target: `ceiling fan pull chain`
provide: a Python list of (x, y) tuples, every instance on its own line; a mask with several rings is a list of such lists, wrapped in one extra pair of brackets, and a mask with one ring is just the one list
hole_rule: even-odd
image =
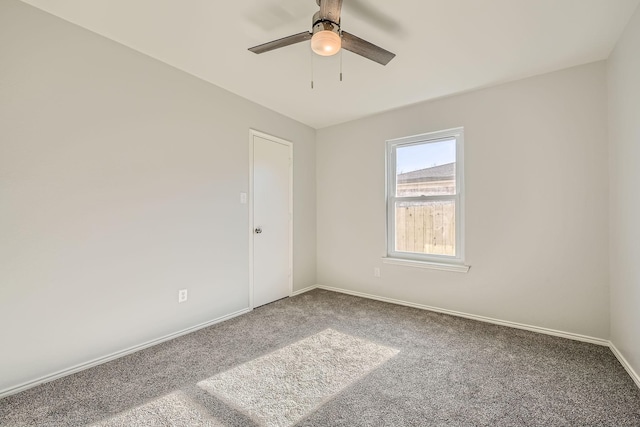
[(311, 89), (315, 88), (314, 87), (314, 83), (313, 64), (313, 57), (314, 55), (312, 50), (310, 50), (310, 63), (311, 81)]
[(340, 52), (340, 82), (344, 81), (343, 80), (343, 49), (341, 49)]

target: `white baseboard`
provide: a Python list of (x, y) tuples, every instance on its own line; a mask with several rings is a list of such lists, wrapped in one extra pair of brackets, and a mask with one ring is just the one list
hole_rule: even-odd
[[(561, 331), (476, 315), (393, 299), (355, 291), (321, 285), (313, 285), (294, 292), (290, 296), (297, 296), (315, 289), (320, 289), (406, 306), (480, 321), (545, 334), (609, 347), (615, 356), (640, 389), (640, 377), (634, 370), (614, 344), (607, 340)], [(251, 308), (247, 308), (159, 338), (62, 370), (0, 391), (0, 399), (7, 396), (21, 392), (33, 387), (110, 361), (124, 356), (215, 324), (249, 312)]]
[(347, 294), (375, 300), (436, 312), (498, 325), (521, 329), (544, 334), (605, 346), (609, 346), (608, 340), (567, 332), (541, 327), (487, 317), (435, 307), (380, 296), (338, 288), (321, 285), (317, 285), (316, 288)]
[(317, 285), (313, 285), (293, 292), (292, 292), (290, 296), (292, 297), (295, 296), (305, 293), (317, 288), (319, 286)]
[(639, 389), (640, 387), (640, 376), (632, 367), (611, 341), (593, 337), (524, 324), (465, 313), (398, 300), (355, 291), (321, 285), (317, 285), (304, 289), (305, 292), (316, 288), (385, 302), (427, 310), (494, 324), (560, 337), (594, 344), (609, 347), (612, 352), (628, 373)]
[(82, 371), (144, 349), (196, 331), (246, 313), (251, 312), (250, 307), (236, 312), (179, 331), (129, 348), (106, 355), (56, 372), (6, 389), (0, 390), (0, 399), (7, 396), (21, 392), (47, 382)]
[(629, 363), (622, 354), (612, 342), (610, 341), (609, 346), (611, 350), (620, 363), (631, 377), (635, 383), (640, 390), (640, 375), (638, 375)]

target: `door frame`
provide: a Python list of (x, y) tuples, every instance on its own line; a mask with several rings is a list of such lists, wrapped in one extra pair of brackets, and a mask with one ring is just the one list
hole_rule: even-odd
[(254, 306), (254, 201), (254, 137), (256, 136), (272, 142), (284, 145), (288, 147), (289, 157), (289, 240), (288, 248), (289, 252), (289, 265), (288, 284), (289, 296), (291, 296), (293, 289), (293, 142), (250, 128), (249, 133), (249, 207), (249, 305), (249, 309), (253, 310)]

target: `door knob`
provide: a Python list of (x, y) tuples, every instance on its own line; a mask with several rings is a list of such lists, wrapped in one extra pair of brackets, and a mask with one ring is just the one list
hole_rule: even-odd
[(260, 227), (256, 227), (258, 228), (255, 228), (254, 232), (257, 234), (263, 233), (262, 232), (262, 228)]

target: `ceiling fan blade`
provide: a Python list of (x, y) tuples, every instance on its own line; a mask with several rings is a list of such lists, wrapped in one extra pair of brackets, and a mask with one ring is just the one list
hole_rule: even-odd
[(311, 40), (312, 34), (308, 32), (304, 32), (279, 39), (256, 46), (249, 48), (248, 50), (257, 54), (259, 54), (294, 44), (308, 40)]
[(342, 48), (350, 51), (371, 60), (380, 64), (385, 65), (395, 57), (395, 54), (358, 37), (344, 31), (342, 31)]
[(320, 0), (320, 13), (319, 18), (322, 20), (328, 20), (338, 24), (340, 23), (340, 17), (342, 4), (342, 0)]

